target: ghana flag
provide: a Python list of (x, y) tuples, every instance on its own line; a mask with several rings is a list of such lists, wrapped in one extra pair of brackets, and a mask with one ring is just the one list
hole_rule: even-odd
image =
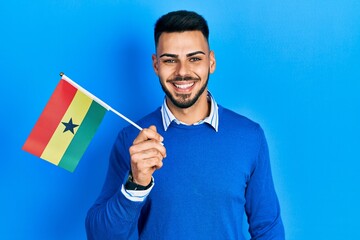
[(73, 172), (89, 144), (109, 107), (103, 102), (62, 74), (62, 78), (58, 84), (55, 90), (31, 132), (22, 149), (41, 158), (67, 170)]

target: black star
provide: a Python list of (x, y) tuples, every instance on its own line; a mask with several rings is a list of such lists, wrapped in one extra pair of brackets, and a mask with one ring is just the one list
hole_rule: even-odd
[(65, 125), (65, 130), (62, 132), (71, 131), (74, 135), (74, 128), (80, 126), (76, 124), (73, 124), (72, 119), (71, 117), (68, 123), (67, 122), (63, 122), (61, 123)]

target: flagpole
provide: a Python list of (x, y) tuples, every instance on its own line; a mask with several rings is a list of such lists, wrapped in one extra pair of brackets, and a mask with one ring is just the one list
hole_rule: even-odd
[(129, 123), (141, 131), (144, 130), (141, 127), (131, 120), (122, 114), (117, 111), (111, 107), (108, 109), (117, 115), (122, 118)]
[(139, 130), (142, 131), (143, 129), (138, 125), (134, 122), (125, 116), (114, 109), (98, 98), (76, 83), (68, 77), (62, 72), (61, 71), (60, 75), (62, 78), (74, 86), (82, 91), (91, 98), (95, 101), (97, 102), (109, 111), (111, 111), (117, 115), (122, 118), (129, 123)]

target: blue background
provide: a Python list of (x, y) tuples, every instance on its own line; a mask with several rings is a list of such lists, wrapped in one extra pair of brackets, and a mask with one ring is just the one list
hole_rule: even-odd
[(219, 103), (260, 123), (267, 135), (275, 184), (281, 204), (287, 239), (360, 239), (359, 224), (360, 208), (359, 177), (360, 157), (359, 151), (360, 117), (360, 5), (359, 0), (245, 1), (185, 1), (97, 0), (36, 0), (32, 1), (0, 1), (0, 28), (1, 124), (2, 152), (0, 176), (0, 239), (85, 239), (84, 220), (87, 211), (99, 193), (105, 176), (110, 150), (117, 133), (127, 123), (112, 113), (107, 113), (94, 138), (75, 172), (71, 173), (20, 150), (58, 82), (60, 70), (129, 118), (136, 120), (161, 104), (163, 94), (151, 66), (151, 55), (154, 51), (153, 26), (157, 18), (168, 11), (182, 9), (194, 10), (205, 16), (209, 23), (211, 48), (216, 52), (217, 69), (210, 79), (210, 89)]

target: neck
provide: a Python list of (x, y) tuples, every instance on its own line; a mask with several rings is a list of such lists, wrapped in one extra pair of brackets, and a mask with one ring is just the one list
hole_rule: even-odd
[(182, 122), (190, 125), (198, 122), (204, 119), (208, 116), (209, 116), (211, 108), (211, 103), (208, 101), (207, 96), (207, 91), (204, 91), (204, 95), (203, 93), (199, 98), (198, 101), (194, 103), (191, 107), (187, 108), (180, 108), (176, 106), (167, 98), (166, 100), (168, 108), (177, 119)]

